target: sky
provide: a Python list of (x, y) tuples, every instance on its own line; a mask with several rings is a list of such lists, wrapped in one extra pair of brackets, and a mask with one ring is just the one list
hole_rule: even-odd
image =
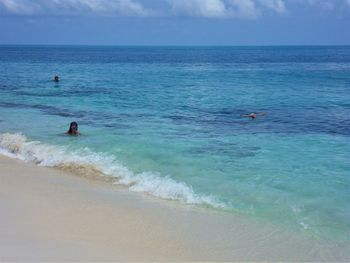
[(0, 0), (0, 44), (33, 44), (98, 45), (350, 45), (350, 0)]

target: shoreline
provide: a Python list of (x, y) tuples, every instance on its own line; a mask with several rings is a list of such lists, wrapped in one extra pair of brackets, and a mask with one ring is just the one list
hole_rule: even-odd
[(38, 166), (5, 156), (0, 154), (0, 208), (3, 214), (0, 220), (0, 261), (20, 260), (18, 261), (72, 260), (167, 261), (173, 260), (180, 261), (200, 260), (205, 261), (261, 260), (270, 261), (280, 260), (307, 261), (333, 261), (350, 260), (349, 246), (324, 242), (285, 231), (271, 224), (267, 224), (224, 212), (209, 211), (162, 200), (157, 200), (102, 181), (73, 175), (67, 172), (56, 169)]

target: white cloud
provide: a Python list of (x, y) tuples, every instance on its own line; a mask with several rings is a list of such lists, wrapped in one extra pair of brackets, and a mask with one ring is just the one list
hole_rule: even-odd
[[(317, 7), (323, 10), (327, 11), (331, 11), (335, 9), (334, 0), (333, 1), (325, 0), (307, 0), (307, 2), (310, 6)], [(340, 3), (339, 0), (338, 1), (338, 3)]]
[(256, 5), (254, 1), (252, 0), (231, 0), (230, 2), (232, 6), (232, 9), (235, 10), (234, 15), (235, 17), (242, 18), (254, 19), (258, 17), (260, 14), (260, 10), (258, 10)]
[[(294, 2), (300, 6), (306, 6), (310, 7), (316, 11), (317, 11), (322, 15), (331, 15), (339, 19), (340, 18), (342, 19), (346, 17), (348, 18), (350, 14), (350, 0), (294, 0), (297, 2)], [(293, 0), (289, 0), (290, 2)]]
[(283, 0), (258, 0), (259, 3), (264, 6), (278, 13), (283, 13), (287, 11), (285, 3)]
[(182, 15), (202, 17), (211, 18), (241, 18), (252, 19), (257, 18), (260, 14), (260, 10), (257, 8), (255, 0), (168, 0), (169, 3), (173, 11), (176, 15)]
[(3, 9), (8, 12), (10, 13), (17, 14), (32, 14), (38, 12), (40, 9), (40, 5), (34, 2), (29, 1), (25, 0), (20, 1), (16, 0), (0, 0), (0, 10)]
[[(225, 18), (256, 19), (267, 13), (283, 14), (288, 12), (288, 7), (294, 5), (307, 6), (324, 11), (350, 10), (350, 0), (153, 0), (152, 2), (148, 0), (0, 0), (0, 13), (7, 13), (21, 15), (33, 15), (37, 14), (54, 15), (80, 15), (87, 14), (104, 15), (127, 16), (138, 16), (142, 17), (171, 15), (176, 16), (185, 16), (211, 18)], [(153, 10), (145, 7), (146, 4), (150, 5), (153, 2)]]
[(253, 19), (259, 18), (267, 12), (279, 14), (283, 14), (288, 13), (288, 6), (296, 5), (305, 6), (303, 7), (310, 6), (317, 9), (329, 12), (339, 10), (350, 7), (350, 0), (168, 0), (168, 2), (172, 8), (174, 15), (180, 15), (193, 16), (211, 18), (230, 18)]
[(229, 16), (229, 11), (226, 6), (225, 3), (220, 0), (170, 0), (169, 3), (174, 13), (178, 15), (184, 15), (204, 17), (224, 17)]
[(153, 13), (149, 10), (145, 9), (140, 3), (134, 0), (35, 0), (0, 0), (0, 10), (2, 9), (9, 13), (26, 15), (31, 14), (87, 14), (91, 13), (100, 14), (110, 14), (130, 16), (147, 16)]

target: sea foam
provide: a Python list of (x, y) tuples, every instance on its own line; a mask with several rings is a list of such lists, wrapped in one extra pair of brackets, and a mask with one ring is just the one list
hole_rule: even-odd
[(70, 149), (68, 146), (50, 145), (39, 141), (30, 141), (23, 135), (19, 133), (14, 134), (8, 133), (0, 134), (0, 154), (34, 163), (40, 166), (53, 167), (72, 172), (78, 175), (92, 177), (102, 176), (116, 184), (127, 186), (131, 191), (145, 193), (164, 199), (181, 201), (182, 203), (207, 205), (216, 208), (226, 208), (225, 203), (218, 201), (213, 195), (202, 195), (195, 193), (192, 187), (183, 182), (178, 182), (168, 176), (162, 176), (156, 173), (150, 172), (134, 173), (129, 169), (123, 165), (113, 156), (103, 153), (97, 153), (92, 151), (87, 148), (81, 149), (79, 151)]

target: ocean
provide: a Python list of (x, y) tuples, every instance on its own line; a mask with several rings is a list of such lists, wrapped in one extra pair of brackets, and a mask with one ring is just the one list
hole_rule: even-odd
[[(244, 215), (322, 238), (350, 241), (350, 46), (203, 47), (43, 46), (0, 46), (0, 153), (45, 166), (56, 167), (82, 174), (110, 177), (113, 182), (134, 191), (177, 202)], [(81, 136), (69, 136), (65, 134), (71, 121), (78, 122)], [(240, 116), (252, 112), (265, 112), (266, 115), (251, 119)], [(60, 76), (60, 83), (51, 81), (56, 74)]]

